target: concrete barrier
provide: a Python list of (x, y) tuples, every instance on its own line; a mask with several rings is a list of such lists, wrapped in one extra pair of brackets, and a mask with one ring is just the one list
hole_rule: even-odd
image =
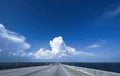
[(64, 66), (68, 67), (77, 71), (79, 71), (90, 74), (93, 76), (120, 76), (120, 73), (117, 73), (105, 71), (93, 69), (80, 67), (75, 66), (63, 65)]

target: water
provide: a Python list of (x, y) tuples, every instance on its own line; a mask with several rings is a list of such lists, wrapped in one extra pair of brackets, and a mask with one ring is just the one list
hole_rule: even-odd
[[(120, 73), (120, 63), (88, 63), (74, 62), (70, 62), (67, 64), (72, 65), (82, 67), (90, 68), (102, 70), (107, 71), (113, 72)], [(46, 62), (21, 62), (18, 64), (15, 62), (8, 62), (4, 63), (6, 62), (2, 63), (4, 62), (0, 63), (0, 70), (6, 69), (19, 68), (26, 67), (35, 66), (39, 66), (46, 65)], [(64, 64), (66, 64), (65, 62)]]

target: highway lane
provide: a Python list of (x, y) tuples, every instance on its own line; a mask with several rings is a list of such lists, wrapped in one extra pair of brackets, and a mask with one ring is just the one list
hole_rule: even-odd
[(39, 70), (34, 72), (29, 73), (23, 76), (56, 76), (57, 74), (57, 73), (59, 66), (57, 65), (53, 65), (55, 66), (52, 66), (48, 68), (43, 70)]
[(50, 66), (38, 66), (34, 67), (30, 67), (24, 68), (12, 69), (4, 70), (0, 70), (0, 76), (23, 76), (27, 74), (31, 73), (42, 70), (52, 67)]
[(94, 75), (81, 71), (74, 69), (69, 66), (63, 65), (64, 70), (65, 70), (68, 75), (69, 76), (94, 76)]

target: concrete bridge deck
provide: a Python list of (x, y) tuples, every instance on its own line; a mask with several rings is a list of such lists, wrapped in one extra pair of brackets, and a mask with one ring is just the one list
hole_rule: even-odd
[(32, 67), (22, 68), (14, 69), (4, 70), (0, 70), (0, 76), (120, 76), (120, 73), (116, 73), (104, 71), (92, 69), (79, 67), (67, 65), (60, 64), (58, 65), (52, 65), (42, 66)]

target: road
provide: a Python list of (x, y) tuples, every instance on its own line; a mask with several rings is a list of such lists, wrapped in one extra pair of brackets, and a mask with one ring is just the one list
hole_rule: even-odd
[[(14, 69), (4, 70), (0, 70), (0, 76), (107, 76), (109, 75), (95, 75), (88, 72), (82, 71), (78, 69), (75, 69), (77, 68), (72, 66), (59, 64), (60, 65), (50, 65), (42, 66), (32, 67), (22, 68)], [(120, 74), (110, 74), (109, 76), (120, 76)]]
[(74, 70), (74, 69), (70, 67), (64, 66), (64, 67), (70, 76), (93, 76), (93, 75), (83, 72), (82, 72), (78, 70)]

